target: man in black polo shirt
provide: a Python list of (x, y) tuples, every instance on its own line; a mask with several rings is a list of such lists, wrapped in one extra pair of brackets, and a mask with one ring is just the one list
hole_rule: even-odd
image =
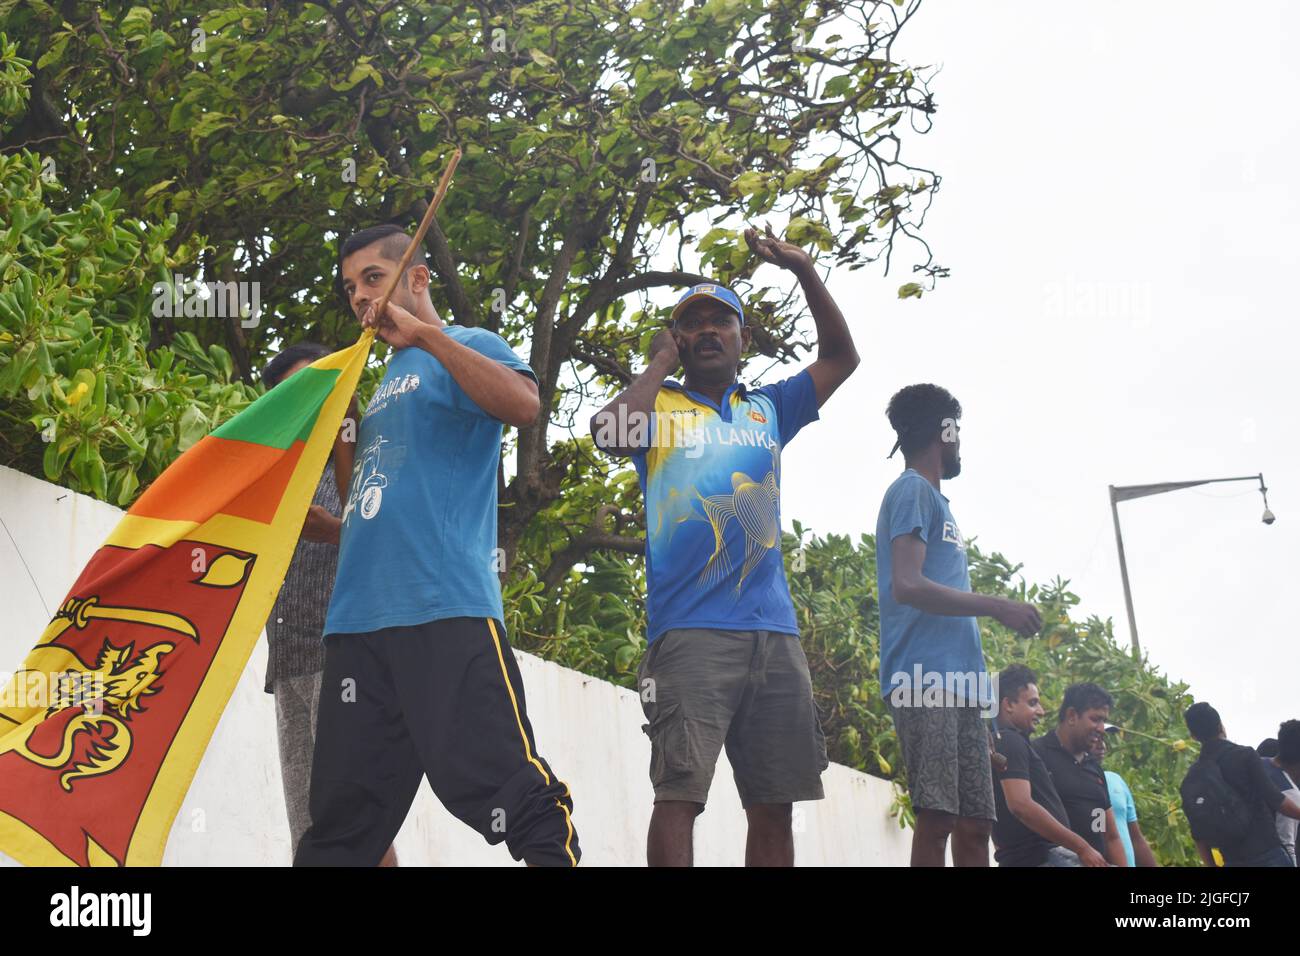
[(1201, 754), (1183, 784), (1185, 812), (1187, 806), (1188, 784), (1195, 775), (1204, 775), (1204, 768), (1199, 766), (1208, 762), (1216, 765), (1223, 782), (1234, 791), (1243, 803), (1243, 813), (1247, 818), (1238, 837), (1213, 841), (1193, 823), (1193, 833), (1199, 853), (1207, 866), (1214, 866), (1211, 847), (1216, 844), (1223, 857), (1225, 866), (1289, 867), (1293, 865), (1283, 847), (1276, 828), (1274, 813), (1300, 820), (1300, 804), (1284, 795), (1268, 777), (1262, 762), (1253, 749), (1229, 742), (1218, 712), (1206, 702), (1197, 702), (1187, 709), (1184, 718), (1191, 735), (1201, 743)]
[(1093, 743), (1103, 735), (1113, 700), (1105, 690), (1093, 683), (1079, 683), (1067, 688), (1059, 711), (1057, 727), (1031, 743), (1046, 765), (1066, 812), (1070, 829), (1114, 866), (1127, 866), (1127, 861), (1111, 806), (1108, 787), (1100, 764), (1091, 754)]
[(1014, 664), (1003, 670), (998, 677), (999, 712), (993, 723), (996, 750), (1006, 761), (994, 761), (994, 791), (997, 817), (993, 831), (996, 862), (1005, 867), (1106, 867), (1105, 858), (1069, 828), (1067, 814), (1043, 760), (1029, 742), (1029, 735), (1045, 712), (1040, 702), (1035, 673), (1024, 665)]

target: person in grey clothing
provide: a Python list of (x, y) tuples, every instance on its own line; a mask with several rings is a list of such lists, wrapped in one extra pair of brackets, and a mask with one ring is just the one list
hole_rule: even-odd
[[(275, 696), (278, 744), (288, 820), (294, 850), (310, 824), (308, 797), (316, 729), (316, 717), (324, 660), (323, 630), (337, 570), (341, 504), (333, 454), (318, 481), (299, 542), (266, 625), (269, 653), (264, 691)], [(268, 390), (332, 351), (317, 343), (303, 342), (286, 347), (263, 369), (262, 378)], [(383, 864), (396, 865), (395, 851), (390, 847)]]

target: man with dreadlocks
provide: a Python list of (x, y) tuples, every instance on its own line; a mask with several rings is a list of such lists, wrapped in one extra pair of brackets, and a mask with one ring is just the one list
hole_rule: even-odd
[(977, 618), (989, 615), (1025, 637), (1041, 629), (1041, 619), (1034, 606), (1000, 597), (972, 593), (964, 540), (939, 485), (960, 474), (959, 403), (947, 390), (929, 383), (905, 387), (892, 397), (886, 413), (898, 437), (893, 453), (902, 449), (907, 470), (889, 486), (879, 513), (876, 536), (880, 625), (880, 678), (899, 736), (916, 823), (911, 855), (912, 866), (943, 866), (949, 834), (953, 836), (952, 857), (956, 866), (988, 866), (988, 839), (996, 816), (988, 734), (980, 713), (998, 699), (989, 687)]

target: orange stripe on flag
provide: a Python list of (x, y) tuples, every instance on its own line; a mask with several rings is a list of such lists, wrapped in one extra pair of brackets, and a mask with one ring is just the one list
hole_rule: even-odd
[[(141, 496), (129, 510), (130, 515), (167, 520), (186, 520), (202, 522), (219, 512), (267, 524), (271, 522), (305, 445), (298, 440), (285, 450), (247, 442), (222, 439), (208, 435), (168, 468)], [(228, 476), (228, 481), (213, 481), (215, 476)]]

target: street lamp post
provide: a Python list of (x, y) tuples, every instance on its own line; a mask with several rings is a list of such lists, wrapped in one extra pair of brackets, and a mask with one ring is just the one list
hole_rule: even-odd
[(1174, 482), (1126, 486), (1109, 486), (1109, 491), (1126, 606), (1134, 656), (1140, 658), (1141, 652), (1137, 630), (1120, 524), (1117, 506), (1118, 502), (1187, 488), (1205, 484), (1241, 481), (1258, 481), (1265, 506), (1262, 521), (1270, 526), (1276, 519), (1268, 506), (1266, 487), (1261, 473), (1254, 476)]

